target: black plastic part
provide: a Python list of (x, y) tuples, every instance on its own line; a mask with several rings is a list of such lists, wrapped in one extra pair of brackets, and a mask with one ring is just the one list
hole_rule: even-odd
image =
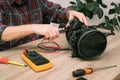
[(31, 63), (32, 61), (35, 65), (39, 66), (40, 65), (42, 65), (50, 62), (41, 55), (35, 51), (27, 51), (29, 52), (25, 53), (25, 55), (30, 61), (31, 59)]
[(106, 37), (104, 34), (96, 30), (90, 30), (88, 31), (81, 36), (78, 41), (77, 48), (78, 46), (78, 55), (79, 55), (85, 59), (93, 59), (98, 57), (102, 54), (106, 47), (107, 42)]
[(82, 77), (79, 78), (75, 80), (88, 80), (86, 78)]
[(72, 72), (73, 76), (76, 77), (83, 76), (87, 73), (82, 69), (77, 69), (77, 70)]
[(66, 36), (68, 43), (71, 45), (72, 49), (72, 50), (74, 54), (72, 54), (72, 55), (76, 54), (74, 55), (77, 55), (77, 57), (82, 57), (84, 59), (88, 60), (92, 60), (98, 58), (104, 51), (106, 47), (107, 43), (106, 35), (100, 31), (99, 32), (96, 28), (95, 29), (96, 25), (90, 26), (88, 26), (88, 29), (83, 23), (82, 24), (79, 20), (75, 19), (70, 23), (70, 25), (69, 29), (66, 29)]

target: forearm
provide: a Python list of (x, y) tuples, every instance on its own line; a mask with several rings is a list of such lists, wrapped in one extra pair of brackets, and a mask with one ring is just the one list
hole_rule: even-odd
[(59, 32), (58, 28), (55, 27), (51, 24), (30, 24), (26, 25), (16, 26), (11, 27), (13, 26), (9, 27), (5, 28), (6, 29), (2, 32), (1, 39), (1, 40), (5, 41), (9, 41), (15, 39), (22, 38), (20, 37), (26, 36), (30, 34), (33, 34), (34, 33), (38, 35), (43, 35), (45, 39), (47, 39), (51, 41), (58, 37), (59, 36)]
[(15, 26), (7, 27), (3, 32), (1, 36), (1, 40), (6, 41), (8, 41), (20, 38), (27, 35), (34, 33), (32, 29), (32, 26), (30, 25), (23, 25), (19, 26)]

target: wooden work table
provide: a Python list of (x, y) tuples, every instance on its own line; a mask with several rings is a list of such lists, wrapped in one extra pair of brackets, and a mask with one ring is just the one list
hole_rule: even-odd
[[(91, 74), (85, 75), (84, 78), (86, 78), (88, 80), (120, 80), (120, 33), (116, 33), (116, 35), (112, 35), (107, 37), (107, 41), (108, 41), (107, 47), (103, 54), (98, 58), (94, 60), (90, 61), (87, 61), (80, 58), (71, 58), (71, 51), (61, 51), (57, 53), (40, 53), (42, 54), (50, 60), (52, 61), (53, 65), (53, 67), (52, 68), (45, 71), (39, 72), (38, 73), (34, 72), (31, 68), (27, 67), (23, 67), (9, 64), (8, 65), (4, 64), (0, 64), (0, 80), (75, 80), (77, 79), (72, 76), (72, 71), (74, 71), (74, 70), (87, 67), (96, 68), (108, 66), (117, 65), (117, 67), (103, 70), (98, 71), (94, 72)], [(2, 51), (0, 52), (0, 56), (9, 58), (10, 60), (25, 64), (27, 64), (21, 59), (20, 54), (23, 50), (25, 48), (29, 50), (39, 50), (39, 48), (37, 46), (41, 39), (22, 45), (19, 46), (8, 50)], [(56, 39), (56, 42), (62, 46), (63, 47), (67, 47), (71, 46), (67, 43), (66, 39), (65, 34), (61, 34), (59, 38), (60, 39)]]

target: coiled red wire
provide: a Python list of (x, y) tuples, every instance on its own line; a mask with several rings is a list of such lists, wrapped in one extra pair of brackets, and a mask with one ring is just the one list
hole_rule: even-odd
[[(51, 42), (45, 41), (44, 39), (36, 46), (39, 46), (37, 47), (41, 49), (38, 51), (42, 52), (49, 53), (62, 50), (71, 50), (68, 48), (61, 48), (61, 46), (57, 43), (55, 41)], [(52, 45), (49, 45), (50, 44)]]

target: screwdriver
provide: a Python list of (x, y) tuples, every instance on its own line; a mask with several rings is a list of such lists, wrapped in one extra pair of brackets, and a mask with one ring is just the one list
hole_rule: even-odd
[(19, 66), (27, 67), (27, 65), (16, 62), (12, 61), (7, 58), (4, 58), (0, 56), (0, 63), (7, 64), (11, 64)]
[(73, 76), (75, 77), (84, 76), (84, 75), (93, 73), (95, 71), (106, 69), (110, 68), (117, 67), (117, 65), (113, 65), (113, 66), (104, 67), (100, 68), (95, 68), (97, 69), (90, 68), (78, 69), (77, 70), (72, 72)]

